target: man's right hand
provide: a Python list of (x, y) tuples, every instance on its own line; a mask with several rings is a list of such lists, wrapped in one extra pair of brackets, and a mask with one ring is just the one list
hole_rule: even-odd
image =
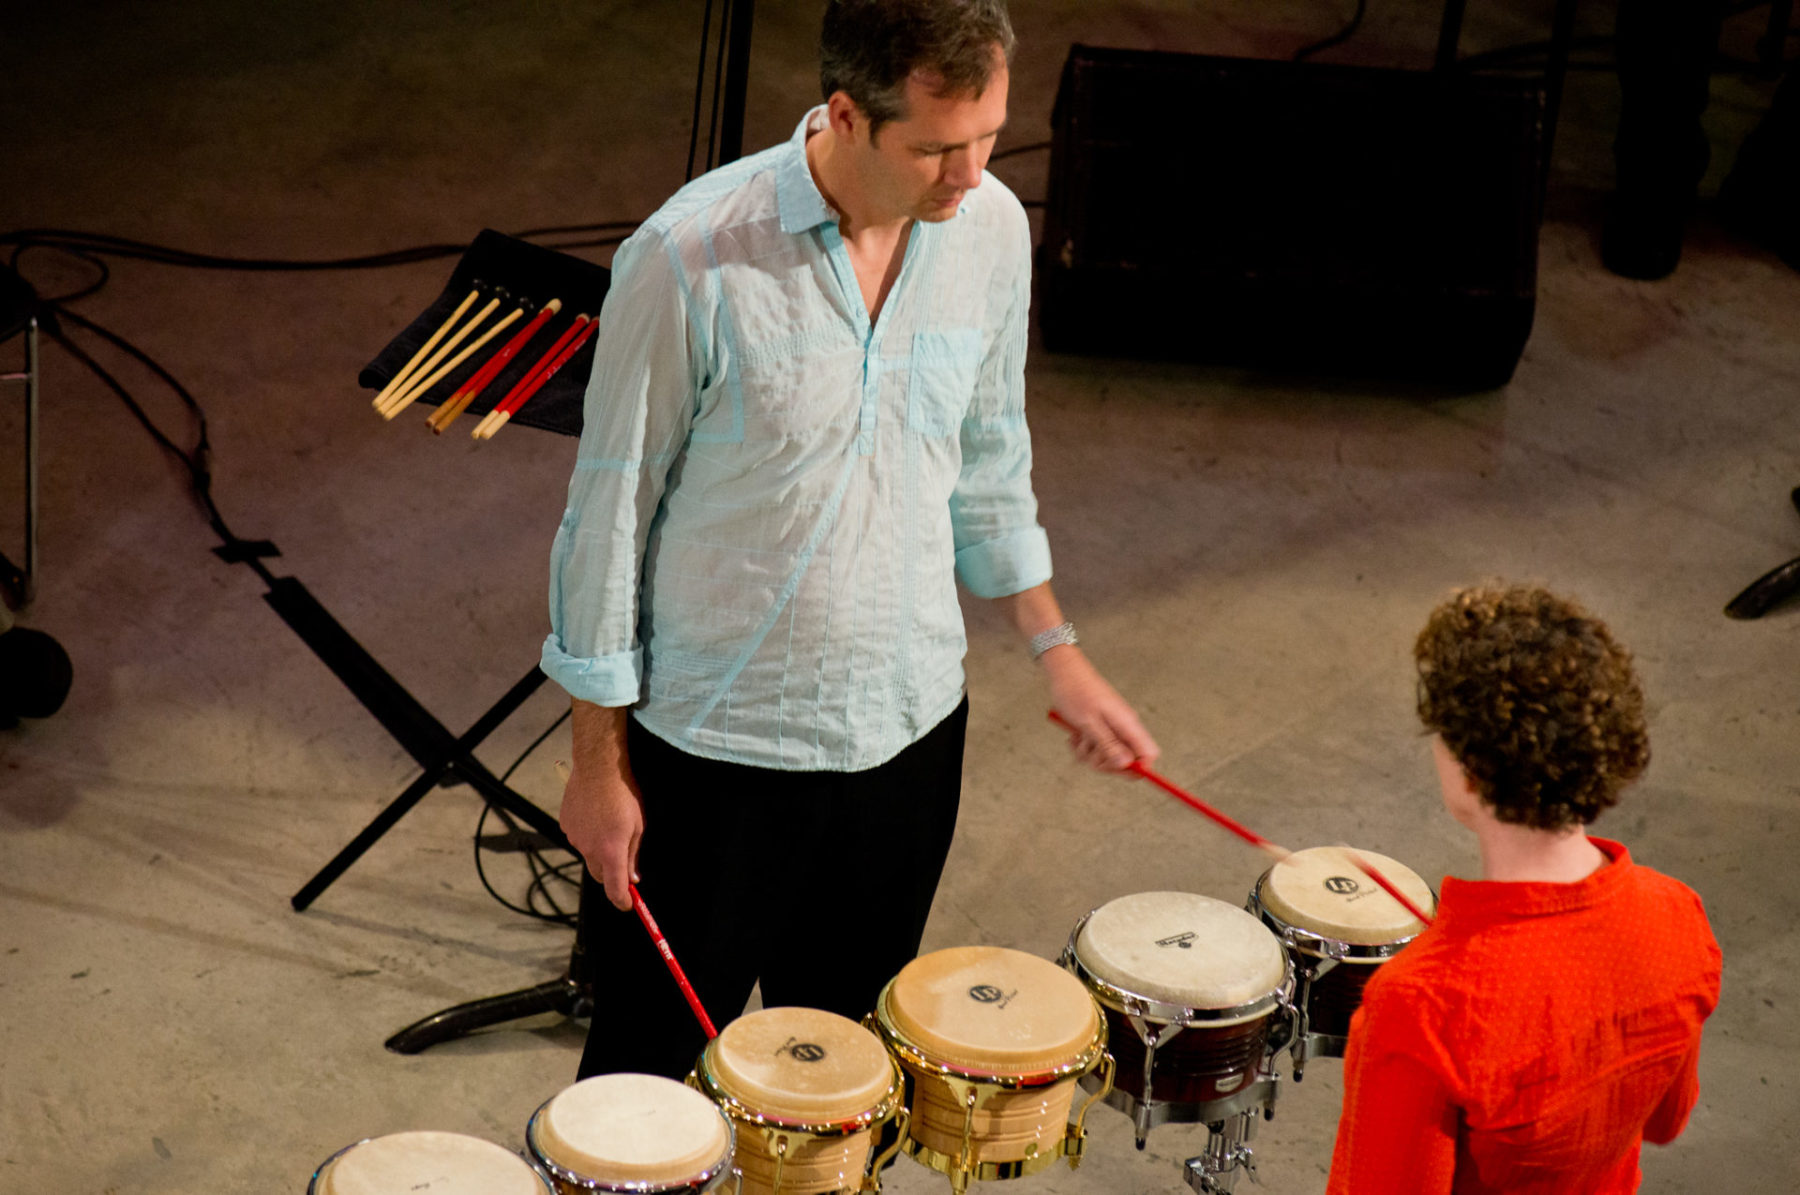
[(577, 699), (572, 716), (574, 767), (565, 787), (560, 816), (561, 827), (597, 881), (604, 885), (608, 899), (621, 910), (631, 910), (630, 884), (637, 882), (637, 854), (644, 827), (641, 797), (629, 765), (625, 739), (626, 708), (601, 707)]

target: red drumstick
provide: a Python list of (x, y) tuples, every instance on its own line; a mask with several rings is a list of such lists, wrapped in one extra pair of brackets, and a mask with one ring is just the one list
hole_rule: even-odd
[[(1268, 853), (1278, 859), (1285, 859), (1291, 852), (1266, 839), (1177, 786), (1134, 759), (1127, 770), (1151, 782), (1251, 845)], [(1080, 732), (1057, 711), (1050, 710), (1049, 719), (1073, 733)]]
[(718, 1036), (718, 1032), (705, 1010), (634, 883), (629, 889), (634, 909), (656, 945), (668, 968), (709, 1040)]
[(1346, 846), (1341, 848), (1349, 860), (1418, 920), (1428, 926), (1432, 924), (1434, 919), (1406, 896), (1376, 868), (1365, 860), (1354, 850)]
[(519, 351), (562, 307), (561, 300), (552, 298), (534, 318), (486, 362), (445, 401), (429, 422), (434, 432), (440, 433), (478, 398)]
[(472, 433), (476, 439), (489, 439), (577, 352), (597, 326), (597, 320), (582, 314), (575, 321), (503, 399), (494, 406)]
[(565, 365), (580, 349), (597, 328), (597, 319), (589, 319), (584, 326), (580, 326), (574, 336), (536, 376), (528, 380), (523, 392), (514, 397), (510, 396), (499, 407), (509, 414), (515, 413)]
[[(1134, 759), (1127, 769), (1158, 786), (1251, 845), (1268, 853), (1278, 860), (1287, 858), (1291, 852), (1250, 830), (1141, 764)], [(1434, 920), (1408, 898), (1388, 879), (1351, 849), (1343, 848), (1348, 859), (1417, 919), (1428, 927)], [(1049, 719), (1073, 733), (1080, 733), (1058, 711), (1050, 710)]]
[(502, 399), (495, 406), (496, 410), (504, 407), (531, 384), (550, 362), (554, 361), (563, 348), (577, 335), (581, 332), (588, 320), (586, 314), (576, 316), (575, 320)]

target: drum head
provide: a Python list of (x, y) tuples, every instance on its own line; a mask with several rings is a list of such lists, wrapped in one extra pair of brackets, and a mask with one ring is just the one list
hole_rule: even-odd
[(459, 1134), (416, 1130), (371, 1139), (345, 1150), (321, 1170), (315, 1190), (320, 1195), (410, 1195), (416, 1191), (436, 1195), (545, 1195), (544, 1183), (523, 1158), (491, 1142)]
[[(1423, 931), (1425, 926), (1351, 862), (1340, 847), (1324, 847), (1299, 850), (1264, 874), (1260, 892), (1262, 905), (1284, 921), (1327, 938), (1353, 944), (1381, 945), (1409, 938)], [(1360, 849), (1356, 851), (1398, 888), (1423, 909), (1431, 911), (1436, 903), (1428, 885), (1416, 873), (1391, 857)]]
[(719, 1087), (754, 1112), (815, 1125), (850, 1120), (874, 1110), (890, 1092), (893, 1080), (892, 1064), (880, 1039), (859, 1024), (836, 1014), (807, 1008), (780, 1007), (748, 1014), (729, 1024), (707, 1048), (704, 1061)]
[(1025, 1075), (1054, 1069), (1074, 1062), (1091, 1042), (1098, 1028), (1099, 1010), (1082, 982), (1048, 961), (1026, 953), (998, 947), (974, 946), (941, 950), (913, 960), (892, 981), (886, 997), (888, 1014), (897, 1029), (928, 1058), (960, 1068), (1000, 1074)]
[(547, 1161), (585, 1178), (610, 1183), (675, 1183), (691, 1180), (722, 1160), (730, 1148), (728, 1123), (714, 1102), (685, 1085), (663, 1077), (637, 1074), (610, 1074), (582, 1080), (553, 1097), (537, 1115), (536, 1145)]
[(1121, 897), (1092, 912), (1074, 945), (1077, 959), (1093, 976), (1113, 986), (1156, 1001), (1197, 1009), (1226, 1009), (1248, 1004), (1279, 990), (1286, 974), (1286, 955), (1278, 938), (1253, 915), (1224, 902), (1192, 893), (1151, 892)]

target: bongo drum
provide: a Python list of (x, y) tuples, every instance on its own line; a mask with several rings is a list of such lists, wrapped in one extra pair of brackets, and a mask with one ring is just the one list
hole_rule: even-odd
[[(1308, 1055), (1343, 1057), (1352, 1015), (1360, 1004), (1363, 989), (1379, 965), (1397, 953), (1426, 927), (1364, 874), (1338, 847), (1299, 850), (1264, 873), (1253, 888), (1246, 907), (1281, 937), (1296, 970), (1294, 1058), (1296, 1080)], [(1435, 910), (1435, 892), (1414, 872), (1394, 859), (1373, 852), (1357, 851), (1421, 908)]]
[(308, 1195), (469, 1195), (547, 1195), (550, 1189), (541, 1175), (520, 1156), (491, 1142), (455, 1133), (428, 1131), (413, 1131), (366, 1139), (339, 1151), (318, 1168), (308, 1186)]
[(740, 1195), (825, 1195), (880, 1190), (875, 1172), (893, 1155), (893, 1148), (869, 1166), (876, 1129), (903, 1115), (901, 1074), (880, 1040), (865, 1027), (831, 1012), (783, 1006), (748, 1014), (731, 1023), (705, 1048), (689, 1082), (717, 1102), (734, 1123), (737, 1143), (733, 1163), (741, 1179)]
[[(1111, 1087), (1113, 1066), (1106, 1048), (1106, 1025), (1091, 995), (1075, 977), (1042, 958), (1005, 948), (980, 946), (940, 950), (910, 962), (882, 991), (872, 1023), (899, 1062), (906, 1079), (910, 1121), (900, 1147), (912, 1158), (948, 1177), (954, 1192), (965, 1192), (971, 1179), (1008, 1179), (1036, 1173), (1063, 1156), (1075, 1167), (1085, 1150), (1084, 1114)], [(1084, 1102), (1071, 1125), (1069, 1118), (1078, 1078), (1100, 1068), (1100, 1091)]]
[(529, 1152), (559, 1195), (627, 1192), (690, 1195), (718, 1190), (729, 1181), (733, 1139), (732, 1126), (718, 1107), (701, 1094), (667, 1077), (623, 1073), (598, 1076), (575, 1083), (547, 1101), (531, 1116), (526, 1135)]
[(1274, 1099), (1274, 1075), (1263, 1070), (1271, 1028), (1284, 1017), (1292, 989), (1292, 967), (1279, 939), (1252, 915), (1225, 902), (1184, 892), (1152, 892), (1120, 897), (1088, 913), (1073, 929), (1062, 962), (1086, 985), (1105, 1012), (1109, 1044), (1119, 1072), (1106, 1102), (1133, 1117), (1140, 1150), (1152, 1126), (1169, 1122), (1214, 1124), (1249, 1108), (1268, 1106)]

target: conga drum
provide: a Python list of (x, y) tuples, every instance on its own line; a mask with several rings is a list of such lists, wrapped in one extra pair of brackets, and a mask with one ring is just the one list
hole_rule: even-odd
[(741, 1177), (741, 1195), (820, 1195), (880, 1190), (869, 1161), (878, 1128), (903, 1115), (901, 1073), (879, 1038), (863, 1025), (829, 1012), (783, 1006), (748, 1014), (729, 1024), (704, 1050), (688, 1082), (718, 1103), (735, 1125), (736, 1145), (733, 1164)]
[(519, 1155), (482, 1139), (447, 1132), (409, 1131), (364, 1140), (340, 1150), (319, 1167), (308, 1186), (308, 1195), (523, 1195), (547, 1195), (550, 1189), (541, 1175)]
[[(1281, 938), (1294, 963), (1296, 975), (1296, 1029), (1293, 1046), (1296, 1080), (1308, 1055), (1342, 1057), (1347, 1045), (1351, 1016), (1360, 1005), (1363, 989), (1377, 968), (1426, 928), (1423, 924), (1369, 878), (1337, 847), (1299, 850), (1264, 873), (1253, 888), (1246, 906)], [(1357, 851), (1422, 909), (1435, 910), (1435, 893), (1418, 874), (1387, 855)]]
[(1272, 1027), (1285, 1022), (1292, 986), (1292, 967), (1279, 939), (1252, 915), (1224, 901), (1182, 892), (1149, 892), (1122, 897), (1096, 908), (1077, 922), (1063, 956), (1064, 965), (1083, 981), (1103, 1009), (1117, 1074), (1107, 1102), (1133, 1118), (1140, 1150), (1151, 1128), (1167, 1122), (1215, 1124), (1244, 1110), (1271, 1105), (1276, 1084), (1264, 1066)]
[[(1036, 1173), (1063, 1157), (1076, 1166), (1085, 1148), (1084, 1113), (1110, 1088), (1113, 1066), (1106, 1049), (1106, 1024), (1088, 990), (1068, 972), (1037, 956), (999, 947), (974, 946), (941, 950), (913, 960), (883, 989), (872, 1021), (905, 1074), (910, 1119), (901, 1147), (909, 1156), (948, 1177), (954, 1192), (965, 1192), (971, 1179), (1008, 1179)], [(1069, 1123), (1078, 1079), (1099, 1068), (1100, 1087)]]
[(549, 1178), (556, 1195), (589, 1195), (603, 1193), (694, 1195), (723, 1188), (731, 1179), (732, 1126), (719, 1108), (700, 1093), (676, 1081), (658, 1076), (624, 1073), (598, 1076), (575, 1083), (544, 1103), (529, 1120), (526, 1137), (529, 1154)]

